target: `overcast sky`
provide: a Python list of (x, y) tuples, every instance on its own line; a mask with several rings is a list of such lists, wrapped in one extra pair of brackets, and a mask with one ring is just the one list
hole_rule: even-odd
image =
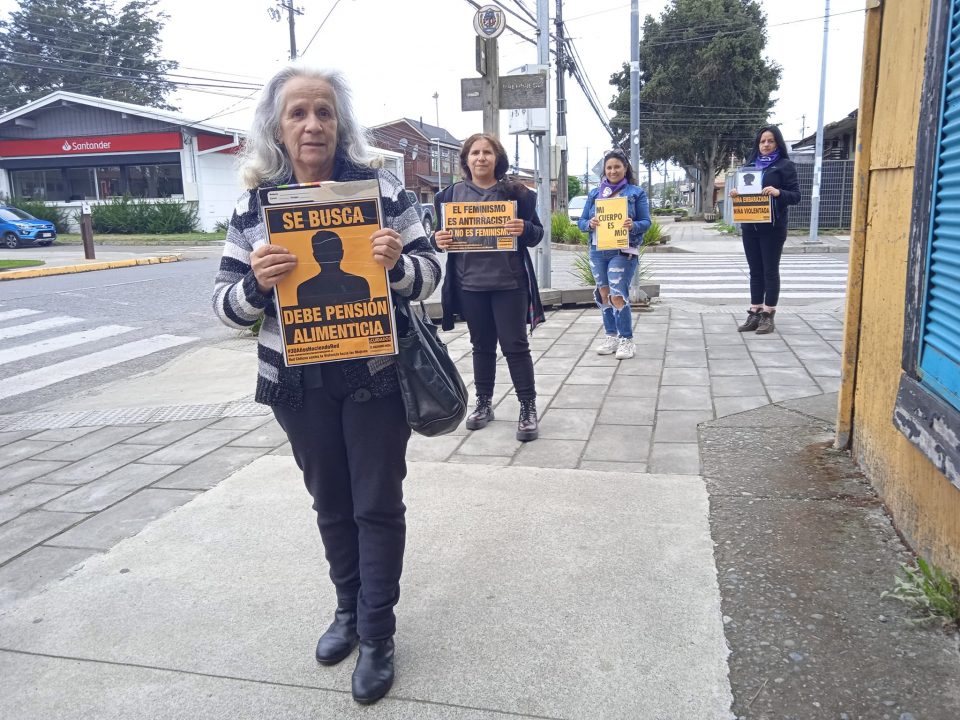
[[(405, 116), (439, 124), (461, 139), (483, 128), (481, 113), (460, 111), (460, 78), (477, 76), (474, 64), (474, 8), (465, 0), (422, 0), (406, 3), (388, 0), (301, 0), (304, 12), (296, 20), (297, 46), (306, 62), (343, 69), (353, 86), (361, 122), (372, 125)], [(290, 57), (287, 19), (277, 23), (268, 16), (271, 0), (157, 0), (156, 5), (170, 16), (163, 34), (165, 56), (180, 62), (182, 74), (260, 83), (269, 78)], [(767, 57), (783, 68), (773, 116), (789, 140), (816, 131), (824, 5), (823, 0), (762, 0), (768, 20)], [(586, 74), (605, 110), (614, 93), (608, 77), (630, 58), (630, 0), (563, 0), (563, 17)], [(832, 0), (831, 4), (825, 122), (838, 121), (858, 105), (863, 26), (863, 0)], [(578, 85), (568, 77), (566, 82), (568, 102), (567, 123), (570, 173), (582, 174), (588, 158), (591, 166), (611, 142)], [(208, 122), (243, 129), (248, 125), (254, 98), (244, 99), (248, 92), (216, 90), (205, 92), (180, 92), (173, 101), (189, 119), (198, 120), (222, 113)], [(499, 38), (501, 74), (537, 60), (536, 46), (510, 32), (510, 27), (535, 40), (533, 29), (508, 13), (508, 30)], [(668, 0), (639, 0), (641, 23), (645, 14), (659, 16)], [(520, 14), (519, 3), (536, 13), (536, 0), (505, 0), (501, 5)], [(502, 112), (502, 136), (512, 160), (515, 139), (507, 134), (507, 112)], [(521, 165), (532, 164), (531, 142), (520, 138)], [(17, 3), (0, 0), (0, 9), (7, 11)], [(551, 79), (551, 101), (555, 101), (555, 80)], [(550, 13), (555, 13), (556, 0), (549, 0)]]

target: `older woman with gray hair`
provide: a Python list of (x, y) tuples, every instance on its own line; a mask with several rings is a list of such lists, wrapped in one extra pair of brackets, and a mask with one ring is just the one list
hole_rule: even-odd
[(240, 159), (241, 176), (246, 188), (230, 221), (214, 292), (214, 307), (221, 320), (231, 327), (248, 328), (263, 317), (258, 344), (259, 368), (255, 399), (270, 406), (288, 438), (311, 497), (338, 602), (332, 623), (319, 639), (315, 656), (322, 665), (335, 665), (360, 647), (352, 682), (353, 699), (364, 704), (374, 703), (388, 692), (394, 679), (395, 606), (398, 600), (405, 541), (405, 511), (402, 488), (409, 435), (393, 357), (286, 367), (273, 297), (275, 285), (295, 268), (298, 259), (284, 248), (267, 243), (257, 193), (259, 187), (291, 183), (377, 179), (380, 189), (384, 225), (369, 238), (371, 255), (387, 272), (392, 292), (412, 300), (428, 298), (439, 283), (440, 267), (417, 212), (395, 176), (371, 166), (364, 132), (354, 115), (350, 91), (341, 73), (289, 66), (272, 78), (265, 87)]

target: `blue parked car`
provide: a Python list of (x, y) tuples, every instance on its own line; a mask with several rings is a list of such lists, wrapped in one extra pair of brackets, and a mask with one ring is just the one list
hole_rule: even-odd
[(4, 247), (14, 249), (23, 244), (35, 244), (43, 246), (47, 246), (53, 243), (57, 236), (57, 232), (53, 223), (45, 220), (41, 220), (15, 207), (5, 206), (0, 205), (0, 235)]

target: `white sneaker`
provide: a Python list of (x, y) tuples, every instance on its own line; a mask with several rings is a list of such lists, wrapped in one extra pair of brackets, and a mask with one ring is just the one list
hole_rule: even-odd
[(619, 338), (619, 342), (616, 351), (616, 359), (620, 360), (633, 358), (635, 354), (635, 346), (632, 340), (627, 338)]
[(596, 349), (596, 353), (600, 355), (607, 355), (614, 354), (618, 348), (618, 338), (615, 336), (606, 336), (599, 346)]

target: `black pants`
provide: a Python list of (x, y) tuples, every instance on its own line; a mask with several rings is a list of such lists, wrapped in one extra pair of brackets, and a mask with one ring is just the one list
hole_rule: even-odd
[(527, 334), (527, 320), (528, 294), (526, 289), (521, 289), (479, 292), (460, 290), (460, 307), (467, 323), (473, 350), (474, 383), (478, 395), (492, 395), (495, 383), (497, 341), (504, 355), (519, 400), (533, 400), (536, 396), (534, 372)]
[(405, 455), (410, 432), (399, 392), (383, 398), (369, 398), (369, 392), (359, 391), (353, 400), (345, 385), (341, 372), (335, 363), (322, 368), (323, 387), (304, 389), (304, 407), (298, 411), (276, 405), (273, 412), (287, 435), (317, 515), (317, 522), (340, 608), (357, 608), (359, 636), (366, 641), (390, 638), (395, 631), (394, 607), (398, 601), (405, 542), (405, 507), (402, 496), (402, 481), (406, 474)]
[(749, 269), (751, 304), (776, 307), (780, 291), (780, 282), (779, 265), (787, 232), (786, 225), (764, 225), (760, 226), (744, 223), (742, 227), (742, 241)]

